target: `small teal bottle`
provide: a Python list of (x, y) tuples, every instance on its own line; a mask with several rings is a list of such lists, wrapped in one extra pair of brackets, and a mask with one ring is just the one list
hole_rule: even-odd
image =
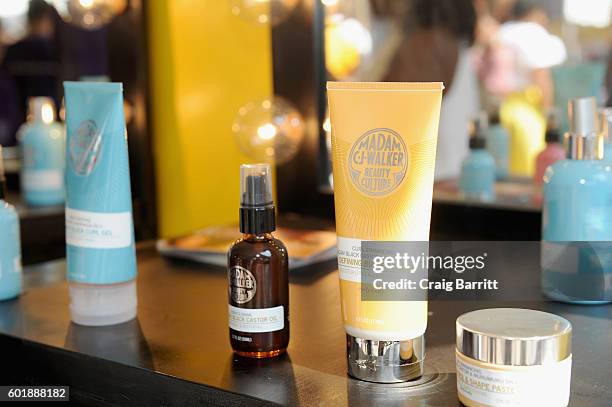
[(16, 297), (21, 293), (22, 285), (22, 274), (20, 244), (19, 219), (15, 208), (4, 200), (5, 196), (5, 182), (2, 157), (2, 149), (0, 145), (0, 301), (10, 299)]
[(473, 125), (475, 130), (469, 140), (470, 154), (463, 160), (459, 182), (460, 191), (464, 198), (468, 200), (491, 201), (495, 199), (495, 187), (496, 169), (494, 157), (486, 150), (486, 141), (481, 130), (481, 126), (477, 125)]
[(509, 133), (501, 124), (499, 114), (495, 112), (491, 114), (489, 121), (489, 125), (484, 132), (485, 133), (486, 145), (487, 150), (494, 158), (496, 169), (496, 179), (504, 179), (508, 177), (509, 159)]
[(588, 305), (612, 302), (612, 164), (602, 161), (602, 133), (598, 130), (595, 98), (581, 98), (570, 101), (569, 115), (571, 131), (565, 135), (566, 159), (558, 161), (547, 169), (544, 176), (544, 185), (542, 249), (542, 286), (544, 294), (553, 300)]
[(65, 131), (63, 126), (55, 120), (55, 109), (52, 99), (44, 97), (34, 97), (29, 100), (29, 110), (28, 119), (19, 130), (18, 137), (22, 153), (21, 186), (25, 203), (31, 206), (50, 206), (63, 204), (65, 199), (64, 175), (65, 161)]

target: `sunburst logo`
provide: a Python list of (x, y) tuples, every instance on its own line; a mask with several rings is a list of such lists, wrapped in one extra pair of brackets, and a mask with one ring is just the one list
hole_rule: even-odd
[(404, 141), (398, 133), (388, 128), (377, 128), (364, 133), (353, 145), (350, 152), (348, 165), (351, 180), (355, 187), (363, 193), (372, 196), (385, 196), (392, 192), (400, 185), (406, 174), (409, 160), (408, 152)]
[(80, 124), (70, 139), (69, 146), (70, 159), (74, 172), (79, 175), (87, 176), (91, 173), (99, 161), (100, 157), (102, 142), (100, 133), (95, 122), (91, 120), (86, 120)]

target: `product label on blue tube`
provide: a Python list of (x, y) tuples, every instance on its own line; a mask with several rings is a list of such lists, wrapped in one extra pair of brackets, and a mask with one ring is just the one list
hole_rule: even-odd
[(132, 226), (131, 228), (132, 217), (130, 212), (112, 213), (101, 213), (77, 210), (66, 208), (66, 240), (67, 244), (78, 247), (104, 249), (114, 249), (128, 247), (132, 244)]

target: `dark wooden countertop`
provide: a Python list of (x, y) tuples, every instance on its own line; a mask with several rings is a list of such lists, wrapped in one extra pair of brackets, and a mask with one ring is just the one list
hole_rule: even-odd
[[(469, 310), (502, 305), (482, 302), (431, 302), (427, 339), (426, 376), (417, 387), (409, 384), (385, 385), (360, 382), (346, 376), (344, 329), (341, 322), (338, 283), (334, 263), (296, 271), (291, 275), (291, 341), (287, 356), (272, 360), (256, 361), (234, 358), (228, 343), (226, 277), (224, 268), (204, 267), (193, 263), (169, 261), (160, 258), (151, 247), (139, 249), (139, 275), (138, 279), (139, 311), (137, 320), (121, 325), (96, 328), (78, 326), (70, 323), (64, 261), (55, 261), (25, 268), (26, 291), (19, 299), (0, 303), (0, 351), (3, 356), (2, 384), (42, 384), (70, 385), (71, 400), (88, 405), (260, 405), (274, 403), (286, 405), (353, 406), (391, 405), (396, 406), (457, 406), (454, 360), (454, 323), (457, 316)], [(612, 306), (586, 307), (544, 302), (532, 303), (514, 303), (509, 305), (544, 310), (562, 315), (570, 320), (574, 327), (572, 390), (571, 406), (609, 406), (612, 398), (612, 364), (609, 360), (612, 341)]]

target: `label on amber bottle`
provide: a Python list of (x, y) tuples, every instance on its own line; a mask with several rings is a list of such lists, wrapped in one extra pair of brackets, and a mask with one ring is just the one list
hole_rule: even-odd
[(252, 300), (256, 293), (257, 289), (256, 281), (252, 273), (246, 268), (239, 266), (232, 266), (229, 271), (229, 283), (230, 295), (233, 301), (238, 304), (245, 304)]
[(241, 308), (229, 305), (229, 325), (231, 329), (242, 332), (255, 333), (272, 332), (284, 329), (284, 307), (280, 306), (269, 308), (253, 309)]

